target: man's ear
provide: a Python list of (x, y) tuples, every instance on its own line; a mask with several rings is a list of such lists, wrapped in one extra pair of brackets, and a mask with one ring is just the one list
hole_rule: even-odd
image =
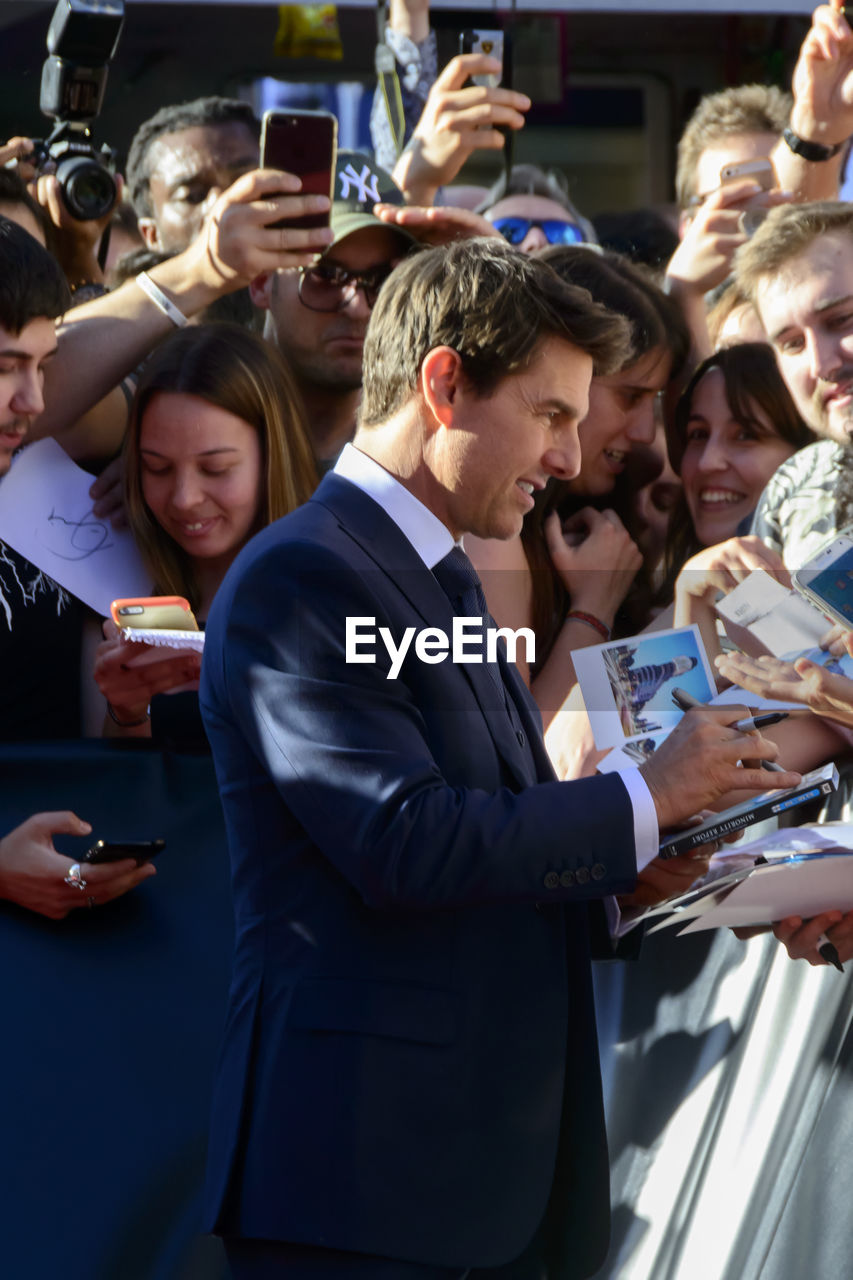
[(265, 272), (253, 278), (249, 285), (249, 295), (254, 306), (260, 309), (270, 309), (272, 292), (275, 272)]
[(453, 419), (463, 387), (464, 377), (461, 358), (458, 352), (449, 346), (443, 346), (430, 349), (422, 363), (419, 378), (419, 390), (435, 424), (447, 427), (453, 426)]
[(160, 251), (162, 248), (160, 241), (159, 234), (155, 219), (148, 217), (140, 217), (138, 220), (138, 230), (146, 247), (151, 250)]

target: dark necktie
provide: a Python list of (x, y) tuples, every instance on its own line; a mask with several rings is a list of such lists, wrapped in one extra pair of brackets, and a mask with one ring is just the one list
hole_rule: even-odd
[(463, 550), (455, 545), (452, 550), (434, 566), (433, 572), (459, 616), (480, 616), (492, 623), (479, 577), (473, 565)]
[[(450, 601), (457, 616), (466, 617), (482, 617), (484, 621), (484, 663), (485, 659), (485, 629), (494, 628), (496, 624), (490, 614), (479, 577), (472, 563), (460, 547), (455, 547), (435, 565), (432, 571)], [(490, 675), (505, 697), (504, 683), (498, 663), (485, 663)]]
[[(497, 626), (490, 614), (478, 575), (467, 555), (457, 546), (433, 567), (433, 573), (448, 597), (457, 617), (483, 617), (485, 629)], [(485, 665), (498, 691), (516, 741), (523, 752), (528, 783), (536, 782), (537, 778), (537, 769), (530, 745), (527, 743), (517, 708), (505, 681), (503, 666), (507, 660), (501, 641), (497, 646), (499, 657), (497, 662), (485, 663), (485, 648), (483, 656)]]

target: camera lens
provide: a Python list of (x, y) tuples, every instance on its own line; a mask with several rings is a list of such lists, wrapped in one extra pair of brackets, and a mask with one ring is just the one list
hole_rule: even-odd
[(94, 159), (82, 156), (67, 157), (58, 164), (56, 174), (66, 206), (73, 217), (79, 220), (92, 220), (100, 218), (106, 214), (115, 200), (116, 188), (112, 175)]

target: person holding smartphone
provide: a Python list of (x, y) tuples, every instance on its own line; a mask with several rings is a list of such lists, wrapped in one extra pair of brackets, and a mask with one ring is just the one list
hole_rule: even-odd
[(53, 844), (54, 835), (81, 837), (92, 833), (91, 825), (73, 812), (38, 812), (0, 838), (0, 898), (54, 920), (62, 919), (76, 908), (92, 908), (119, 897), (157, 873), (151, 862), (139, 863), (134, 856), (96, 866), (87, 864), (84, 871), (71, 857), (58, 853)]
[[(136, 394), (124, 450), (127, 517), (159, 594), (186, 598), (200, 622), (206, 619), (215, 594), (232, 560), (253, 534), (308, 499), (317, 479), (297, 392), (285, 363), (264, 341), (237, 326), (219, 323), (181, 330), (159, 348), (146, 367)], [(140, 666), (128, 664), (129, 655), (143, 647), (122, 640), (115, 622), (107, 620), (95, 663), (94, 677), (109, 706), (105, 732), (110, 736), (150, 736), (160, 722), (169, 739), (203, 743), (195, 693), (183, 700), (156, 696), (198, 682), (201, 656), (194, 653), (167, 656)]]

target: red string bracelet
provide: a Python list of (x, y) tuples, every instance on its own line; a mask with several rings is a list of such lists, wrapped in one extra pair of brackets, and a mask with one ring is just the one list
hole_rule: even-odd
[(589, 613), (577, 610), (569, 610), (566, 615), (566, 620), (573, 619), (583, 623), (594, 629), (600, 635), (604, 641), (610, 641), (612, 632), (610, 628), (602, 621)]

